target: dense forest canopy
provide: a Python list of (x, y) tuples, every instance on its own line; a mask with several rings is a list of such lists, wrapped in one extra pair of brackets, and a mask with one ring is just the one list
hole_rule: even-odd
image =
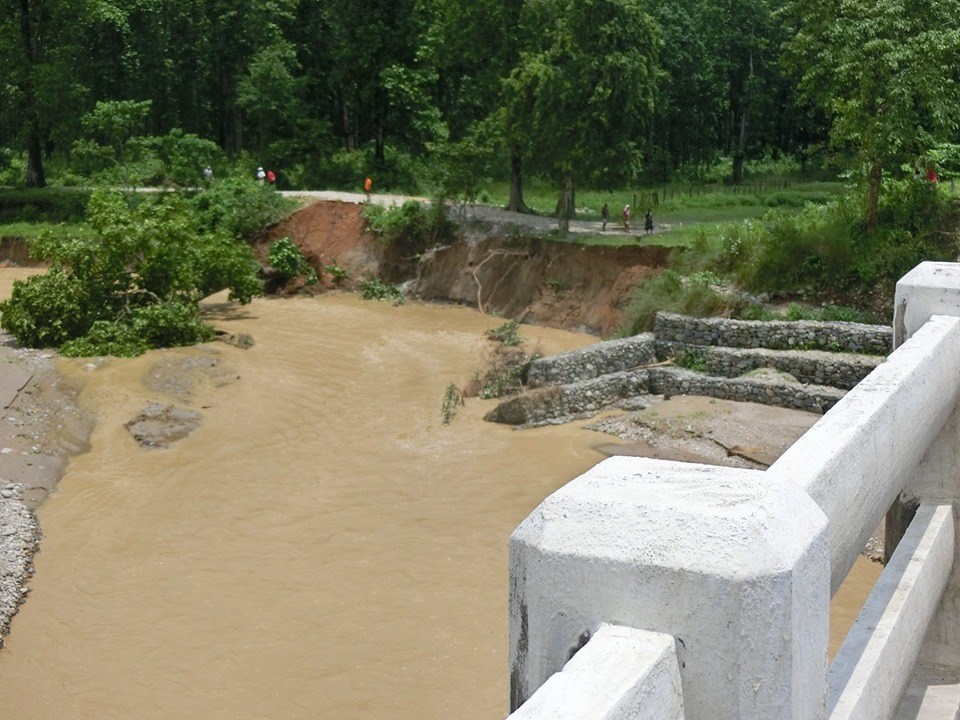
[[(478, 173), (514, 174), (518, 193), (520, 167), (573, 185), (572, 169), (593, 186), (621, 184), (641, 173), (652, 179), (689, 178), (719, 157), (730, 158), (730, 180), (741, 180), (745, 159), (783, 154), (806, 158), (819, 147), (864, 164), (914, 162), (938, 142), (956, 139), (954, 54), (958, 44), (956, 0), (927, 0), (922, 13), (912, 13), (902, 1), (845, 3), (824, 0), (482, 0), (61, 0), (0, 0), (0, 66), (6, 70), (0, 89), (0, 152), (27, 159), (23, 174), (27, 186), (44, 186), (46, 166), (65, 167), (80, 175), (117, 163), (127, 139), (139, 137), (138, 158), (154, 157), (165, 148), (205, 164), (249, 154), (250, 164), (275, 166), (288, 186), (355, 185), (357, 175), (376, 167), (381, 187), (410, 188), (415, 160), (444, 158)], [(173, 145), (157, 139), (179, 132)]]

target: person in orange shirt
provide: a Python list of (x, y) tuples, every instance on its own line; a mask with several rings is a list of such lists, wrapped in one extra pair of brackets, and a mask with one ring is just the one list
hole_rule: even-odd
[(366, 195), (368, 202), (371, 198), (372, 180), (370, 177), (366, 177), (364, 183), (364, 191)]

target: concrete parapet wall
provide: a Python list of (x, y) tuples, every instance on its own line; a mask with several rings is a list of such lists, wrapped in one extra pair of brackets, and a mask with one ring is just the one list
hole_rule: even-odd
[(527, 376), (527, 384), (532, 387), (568, 384), (653, 363), (657, 361), (653, 334), (645, 333), (627, 338), (601, 342), (579, 349), (539, 359), (531, 363)]
[(892, 347), (893, 332), (889, 327), (855, 323), (807, 321), (748, 321), (719, 318), (695, 318), (663, 312), (656, 314), (654, 332), (658, 340), (696, 345), (721, 346), (742, 348), (795, 349), (816, 349), (882, 355), (888, 354)]
[(706, 372), (711, 375), (733, 378), (760, 368), (773, 368), (790, 374), (800, 382), (846, 389), (853, 387), (884, 360), (881, 356), (815, 351), (794, 351), (759, 349), (741, 349), (721, 347), (697, 346), (671, 342), (657, 342), (657, 356), (661, 359), (682, 357), (685, 352), (697, 354), (703, 358)]
[(771, 476), (798, 483), (820, 505), (830, 520), (832, 586), (835, 592), (853, 564), (861, 548), (905, 485), (956, 404), (960, 390), (960, 317), (934, 316), (869, 376), (846, 395), (767, 470)]
[(510, 720), (684, 720), (681, 680), (674, 638), (667, 635), (612, 625), (603, 625), (559, 672), (550, 677), (529, 700), (510, 716)]
[(828, 704), (829, 720), (873, 720), (893, 717), (910, 680), (910, 674), (902, 671), (916, 663), (927, 628), (936, 612), (950, 574), (955, 553), (953, 506), (948, 504), (923, 503), (905, 535), (870, 595), (828, 672), (829, 699)]

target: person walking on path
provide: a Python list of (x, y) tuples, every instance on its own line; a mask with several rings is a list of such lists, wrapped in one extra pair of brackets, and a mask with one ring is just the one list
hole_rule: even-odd
[(629, 205), (625, 205), (622, 211), (621, 216), (625, 231), (629, 232), (630, 227), (631, 211)]
[(609, 222), (609, 208), (607, 203), (604, 203), (601, 212), (602, 231), (605, 231), (607, 223)]
[(645, 223), (644, 228), (646, 234), (652, 234), (654, 230), (654, 222), (653, 218), (652, 211), (648, 209), (645, 214)]
[(208, 164), (203, 171), (204, 180), (207, 185), (211, 184), (213, 177), (213, 172), (211, 167)]
[(266, 174), (262, 166), (258, 167), (256, 175), (257, 180), (260, 185), (264, 185)]
[(368, 176), (366, 177), (363, 185), (367, 200), (369, 202), (371, 198), (372, 183), (372, 179)]

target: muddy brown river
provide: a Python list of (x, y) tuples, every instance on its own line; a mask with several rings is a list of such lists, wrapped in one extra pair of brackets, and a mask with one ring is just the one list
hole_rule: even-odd
[[(574, 424), (522, 432), (480, 421), (490, 402), (470, 400), (450, 426), (441, 424), (440, 407), (448, 384), (466, 384), (489, 346), (482, 333), (503, 322), (464, 308), (410, 303), (399, 308), (346, 294), (309, 299), (261, 300), (242, 308), (211, 302), (210, 312), (219, 328), (251, 334), (257, 344), (248, 351), (220, 343), (148, 354), (133, 360), (57, 360), (62, 373), (83, 383), (82, 401), (98, 415), (89, 453), (73, 458), (56, 494), (38, 509), (44, 537), (29, 595), (0, 654), (0, 717), (21, 720), (332, 718), (347, 719), (503, 718), (507, 701), (507, 540), (512, 529), (549, 493), (603, 458), (592, 446), (610, 439)], [(168, 402), (203, 413), (200, 429), (164, 450), (141, 449), (122, 425), (152, 401)], [(592, 336), (525, 326), (520, 333), (550, 353), (591, 343)], [(14, 271), (0, 271), (6, 285)]]

